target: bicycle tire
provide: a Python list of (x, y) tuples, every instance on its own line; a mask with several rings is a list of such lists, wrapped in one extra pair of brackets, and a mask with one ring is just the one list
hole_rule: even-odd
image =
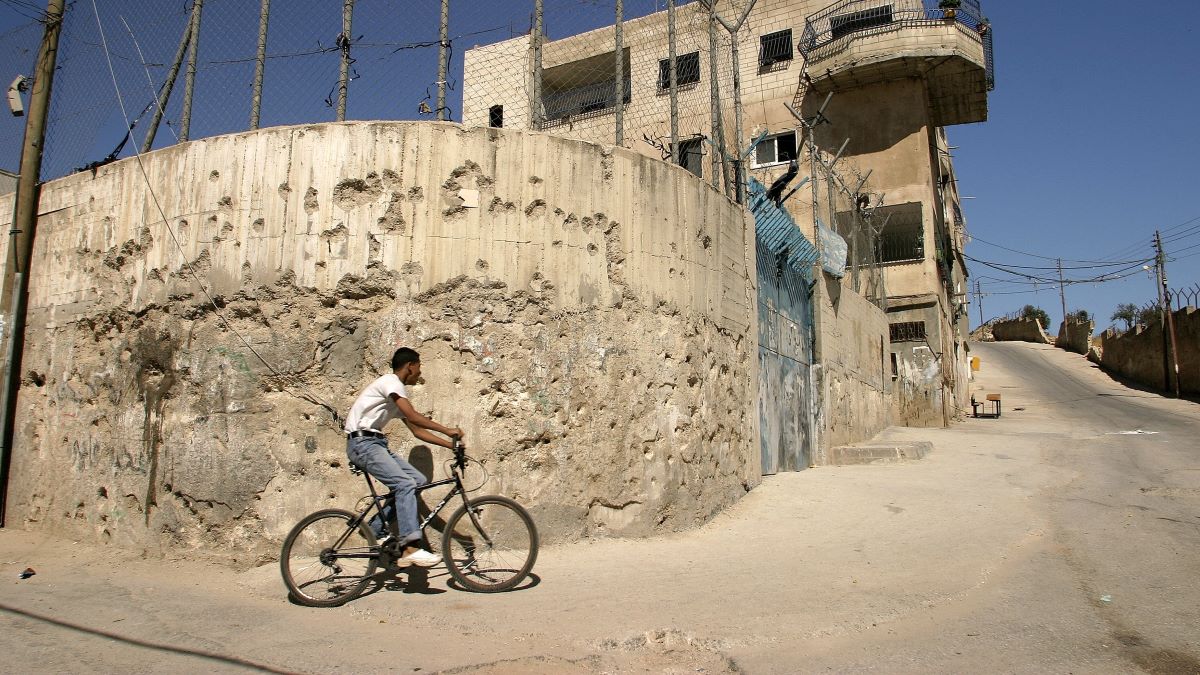
[(302, 605), (313, 607), (333, 607), (341, 605), (359, 596), (378, 565), (378, 553), (374, 534), (365, 522), (353, 529), (349, 527), (358, 514), (338, 509), (328, 509), (315, 512), (301, 520), (286, 537), (281, 553), (280, 564), (282, 576), (292, 598)]
[[(469, 501), (454, 512), (447, 521), (442, 538), (443, 559), (453, 579), (466, 590), (487, 593), (508, 590), (518, 585), (528, 576), (536, 560), (539, 542), (536, 527), (529, 513), (515, 501), (501, 496), (483, 496)], [(474, 519), (468, 513), (468, 506), (474, 513)]]

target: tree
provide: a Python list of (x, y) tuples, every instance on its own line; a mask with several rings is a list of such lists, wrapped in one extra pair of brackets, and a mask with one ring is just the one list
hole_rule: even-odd
[(1071, 322), (1080, 323), (1087, 323), (1091, 318), (1090, 314), (1085, 310), (1081, 309), (1078, 309), (1068, 313), (1067, 317)]
[(1160, 307), (1156, 305), (1151, 305), (1137, 310), (1137, 323), (1148, 326), (1162, 322), (1162, 312)]
[(1131, 303), (1123, 303), (1118, 305), (1111, 317), (1112, 321), (1125, 321), (1125, 330), (1130, 330), (1138, 320), (1139, 310), (1137, 306)]
[(1048, 327), (1050, 320), (1048, 314), (1041, 308), (1030, 305), (1026, 305), (1021, 311), (1020, 315), (1022, 319), (1037, 319), (1043, 328)]

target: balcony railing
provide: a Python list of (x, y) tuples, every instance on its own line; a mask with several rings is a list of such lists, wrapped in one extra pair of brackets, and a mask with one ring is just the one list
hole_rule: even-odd
[(938, 0), (844, 0), (823, 9), (809, 17), (797, 48), (809, 62), (814, 52), (840, 40), (851, 40), (857, 37), (901, 28), (942, 25), (951, 20), (966, 27), (978, 35), (984, 50), (987, 86), (989, 90), (994, 89), (994, 72), (992, 64), (992, 28), (983, 17), (979, 0), (963, 0), (950, 20), (945, 10), (938, 7)]
[[(546, 93), (543, 97), (545, 119), (542, 128), (564, 123), (569, 119), (600, 113), (614, 109), (617, 105), (616, 84), (615, 80), (609, 80), (558, 91)], [(631, 100), (631, 84), (629, 79), (625, 79), (623, 102), (628, 104)]]

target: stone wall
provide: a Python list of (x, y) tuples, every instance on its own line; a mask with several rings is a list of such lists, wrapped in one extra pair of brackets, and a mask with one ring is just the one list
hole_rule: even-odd
[[(1164, 379), (1167, 371), (1164, 367), (1164, 336), (1162, 327), (1158, 324), (1147, 326), (1140, 325), (1133, 329), (1122, 333), (1109, 329), (1100, 335), (1100, 366), (1139, 383), (1165, 391), (1173, 390), (1173, 384)], [(1179, 357), (1180, 389), (1185, 394), (1200, 394), (1200, 314), (1194, 306), (1173, 312)]]
[[(353, 505), (366, 487), (346, 470), (344, 432), (317, 399), (344, 413), (360, 388), (385, 371), (393, 349), (407, 344), (421, 351), (427, 383), (414, 389), (414, 406), (466, 431), (469, 444), (492, 478), (483, 491), (505, 493), (530, 507), (547, 542), (602, 534), (637, 535), (698, 525), (759, 483), (753, 236), (740, 208), (680, 168), (641, 155), (538, 134), (433, 123), (348, 123), (270, 129), (178, 145), (143, 157), (152, 193), (133, 159), (49, 183), (43, 190), (8, 504), (10, 523), (150, 551), (184, 549), (245, 565), (271, 559), (290, 526), (314, 508)], [(402, 427), (391, 429), (392, 448), (407, 457), (415, 442)], [(413, 455), (442, 476), (446, 451)], [(11, 201), (0, 198), (0, 214), (11, 214)]]
[(997, 321), (992, 328), (993, 338), (997, 341), (1023, 341), (1044, 344), (1051, 344), (1049, 339), (1040, 323), (1037, 319), (1014, 319)]
[(1081, 322), (1074, 320), (1068, 320), (1061, 323), (1055, 343), (1056, 346), (1067, 350), (1086, 355), (1091, 347), (1091, 338), (1095, 328), (1094, 321)]

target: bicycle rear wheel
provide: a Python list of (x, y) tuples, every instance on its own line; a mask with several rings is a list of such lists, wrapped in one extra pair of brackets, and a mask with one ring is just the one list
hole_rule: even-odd
[(478, 592), (497, 592), (513, 588), (526, 578), (536, 561), (538, 546), (538, 535), (532, 519), (525, 509), (510, 499), (498, 496), (486, 496), (472, 500), (454, 512), (447, 521), (442, 540), (443, 557), (452, 578), (466, 589)]
[(294, 527), (285, 540), (280, 559), (282, 577), (293, 598), (302, 605), (317, 607), (331, 607), (341, 605), (358, 596), (375, 570), (378, 562), (375, 537), (365, 522), (356, 527), (350, 526), (358, 514), (338, 509), (327, 509), (310, 514)]

